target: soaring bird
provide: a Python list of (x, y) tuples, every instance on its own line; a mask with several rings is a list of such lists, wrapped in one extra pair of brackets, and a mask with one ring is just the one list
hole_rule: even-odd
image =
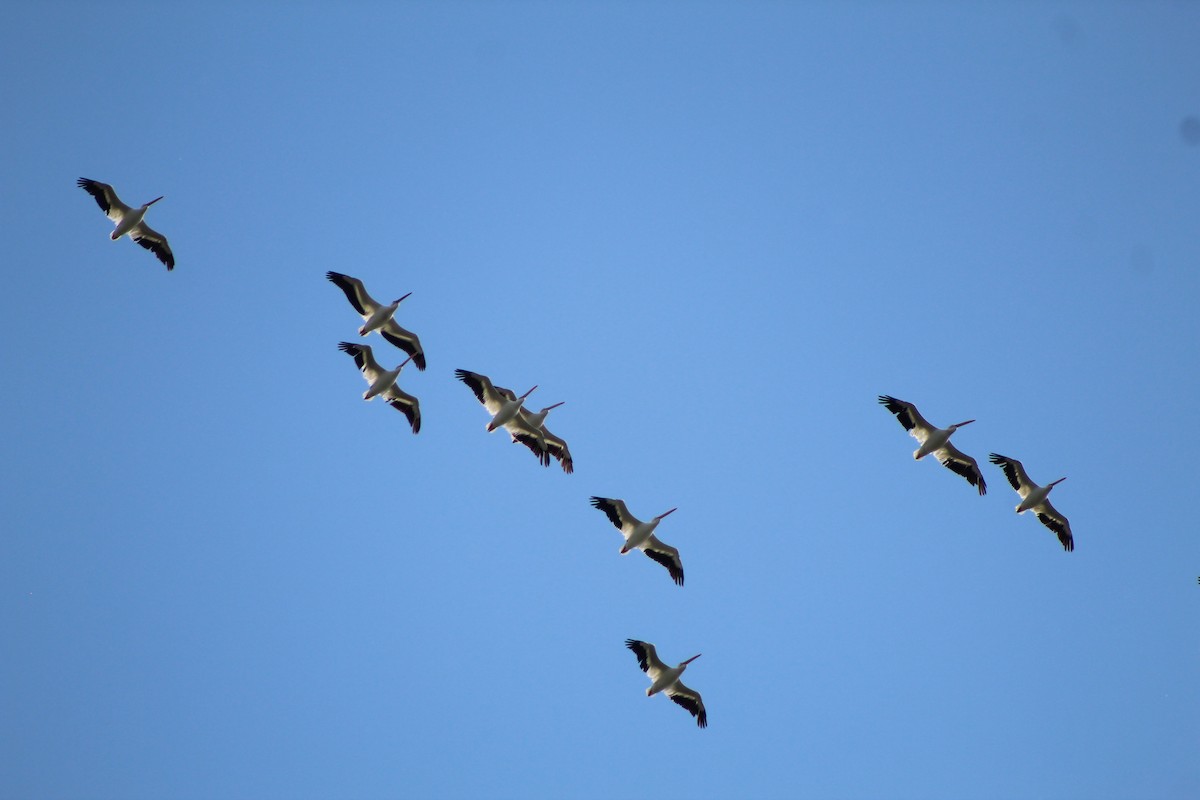
[(158, 197), (137, 208), (132, 208), (121, 201), (111, 185), (86, 178), (78, 178), (77, 185), (93, 196), (100, 208), (114, 224), (115, 228), (110, 237), (114, 241), (125, 235), (144, 248), (154, 253), (169, 271), (173, 269), (175, 262), (172, 252), (165, 237), (145, 224), (143, 219), (149, 207), (164, 197)]
[(411, 356), (392, 370), (385, 370), (377, 362), (370, 346), (346, 342), (340, 342), (338, 349), (352, 356), (369, 385), (363, 396), (363, 400), (370, 400), (377, 396), (382, 396), (389, 405), (402, 412), (406, 416), (414, 434), (419, 433), (421, 424), (420, 406), (417, 398), (404, 392), (398, 387), (396, 380), (404, 366), (414, 359)]
[[(569, 474), (573, 472), (573, 460), (565, 440), (553, 434), (545, 425), (545, 419), (550, 411), (562, 405), (564, 401), (543, 408), (535, 413), (522, 407), (515, 418), (509, 421), (505, 426), (511, 436), (514, 443), (521, 443), (537, 455), (544, 465), (548, 465), (550, 456), (558, 460), (564, 472)], [(511, 401), (517, 397), (511, 390), (503, 387), (496, 387), (497, 391), (504, 395)]]
[(951, 425), (946, 429), (937, 428), (926, 421), (913, 404), (885, 395), (878, 397), (879, 402), (895, 415), (902, 425), (921, 444), (913, 455), (918, 461), (931, 453), (947, 468), (965, 478), (972, 486), (976, 486), (980, 495), (986, 494), (986, 484), (976, 460), (958, 450), (949, 440), (952, 434), (959, 428), (975, 421), (974, 419)]
[(1068, 519), (1055, 509), (1048, 499), (1048, 495), (1054, 487), (1067, 478), (1060, 478), (1044, 486), (1034, 483), (1028, 476), (1021, 462), (992, 452), (989, 457), (990, 462), (999, 466), (1012, 486), (1023, 500), (1016, 507), (1016, 513), (1021, 514), (1031, 509), (1042, 524), (1056, 534), (1065, 551), (1070, 552), (1074, 549), (1073, 537)]
[(641, 549), (648, 557), (666, 567), (675, 583), (681, 587), (684, 583), (684, 574), (678, 550), (660, 541), (652, 532), (664, 518), (678, 509), (673, 508), (644, 523), (630, 514), (624, 500), (592, 496), (589, 500), (592, 506), (604, 512), (625, 538), (625, 543), (619, 552), (624, 555), (633, 549)]
[(487, 430), (491, 432), (505, 425), (516, 417), (522, 406), (524, 401), (537, 387), (536, 385), (519, 397), (509, 390), (507, 395), (498, 390), (487, 376), (461, 369), (455, 369), (455, 377), (466, 384), (473, 392), (479, 401), (492, 416), (492, 420), (487, 424)]
[(367, 292), (361, 280), (337, 272), (327, 271), (326, 278), (340, 288), (355, 309), (364, 320), (364, 324), (359, 329), (360, 336), (367, 336), (370, 332), (378, 330), (382, 337), (409, 355), (418, 369), (423, 371), (426, 367), (425, 355), (419, 339), (417, 335), (401, 327), (393, 318), (400, 302), (410, 296), (410, 292), (388, 304), (382, 304), (372, 298)]
[(705, 708), (700, 694), (686, 686), (679, 679), (689, 664), (702, 654), (698, 654), (673, 667), (669, 667), (658, 658), (654, 644), (638, 640), (627, 639), (625, 645), (637, 656), (639, 667), (651, 678), (652, 684), (646, 691), (647, 697), (665, 691), (671, 700), (685, 709), (696, 719), (698, 727), (703, 728), (707, 727), (707, 717)]

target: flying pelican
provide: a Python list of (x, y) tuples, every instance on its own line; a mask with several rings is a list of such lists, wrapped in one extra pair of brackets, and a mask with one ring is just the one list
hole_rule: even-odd
[[(552, 433), (545, 425), (545, 419), (550, 411), (564, 404), (563, 400), (534, 413), (522, 407), (515, 418), (505, 425), (511, 436), (514, 443), (521, 443), (537, 455), (544, 465), (548, 465), (551, 456), (559, 461), (564, 472), (573, 474), (573, 460), (566, 442)], [(512, 390), (496, 386), (497, 391), (503, 394), (511, 401), (516, 397)]]
[(144, 223), (143, 219), (149, 207), (164, 197), (158, 197), (135, 209), (126, 205), (119, 199), (111, 185), (86, 178), (78, 178), (77, 185), (92, 195), (101, 209), (114, 222), (115, 228), (110, 237), (114, 241), (127, 234), (131, 239), (144, 248), (152, 252), (171, 271), (174, 266), (174, 257), (165, 237)]
[(921, 444), (912, 457), (919, 460), (932, 453), (947, 468), (965, 478), (972, 486), (976, 486), (981, 496), (986, 494), (986, 484), (976, 460), (958, 450), (949, 440), (952, 434), (959, 428), (975, 421), (974, 419), (951, 425), (946, 429), (937, 428), (926, 421), (913, 404), (885, 395), (878, 398), (879, 402), (895, 415), (903, 426)]
[(370, 346), (346, 342), (340, 342), (338, 348), (352, 356), (370, 386), (362, 398), (369, 401), (376, 396), (383, 396), (388, 404), (400, 411), (406, 416), (414, 434), (419, 433), (421, 422), (420, 408), (418, 399), (402, 391), (396, 383), (397, 378), (404, 366), (414, 359), (411, 356), (392, 370), (384, 370), (375, 359)]
[(682, 684), (680, 678), (690, 662), (700, 657), (700, 653), (673, 667), (668, 667), (658, 658), (654, 644), (628, 638), (624, 644), (637, 656), (639, 667), (651, 678), (652, 684), (646, 691), (648, 697), (665, 690), (671, 700), (684, 708), (696, 719), (698, 727), (703, 728), (707, 727), (707, 714), (699, 693)]
[(990, 462), (1001, 467), (1009, 482), (1023, 500), (1016, 507), (1016, 513), (1021, 514), (1031, 509), (1042, 524), (1056, 534), (1065, 551), (1070, 552), (1075, 548), (1068, 519), (1055, 509), (1048, 499), (1049, 492), (1059, 483), (1065, 480), (1065, 476), (1040, 487), (1029, 478), (1021, 462), (992, 452), (989, 457)]
[(454, 375), (469, 387), (493, 417), (487, 426), (487, 431), (492, 432), (515, 418), (520, 410), (524, 401), (537, 387), (536, 385), (519, 397), (510, 391), (511, 398), (498, 390), (487, 376), (457, 368)]
[(684, 574), (678, 550), (661, 542), (652, 534), (662, 519), (678, 509), (674, 508), (653, 518), (647, 522), (642, 522), (630, 514), (623, 500), (592, 496), (589, 500), (592, 506), (604, 512), (615, 526), (620, 530), (626, 541), (619, 553), (625, 554), (634, 549), (641, 549), (648, 557), (666, 567), (675, 583), (681, 587), (684, 583)]
[(359, 329), (360, 336), (366, 336), (377, 329), (382, 337), (411, 356), (414, 363), (419, 370), (425, 370), (426, 365), (425, 355), (418, 336), (398, 325), (393, 318), (400, 302), (410, 296), (410, 292), (388, 304), (382, 304), (372, 298), (367, 292), (361, 280), (337, 272), (327, 271), (326, 278), (341, 289), (355, 309), (364, 320), (364, 324)]

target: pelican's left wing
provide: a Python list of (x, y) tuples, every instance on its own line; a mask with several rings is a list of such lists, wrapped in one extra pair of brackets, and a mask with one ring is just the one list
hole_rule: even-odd
[(650, 558), (667, 568), (672, 579), (679, 587), (684, 585), (684, 574), (678, 549), (663, 543), (652, 534), (647, 539), (641, 546), (644, 553)]
[(936, 456), (941, 463), (949, 469), (965, 478), (971, 485), (977, 487), (978, 492), (981, 496), (986, 494), (986, 484), (976, 460), (960, 451), (952, 444), (948, 442), (935, 452)]
[(153, 253), (166, 267), (170, 271), (174, 269), (175, 261), (172, 252), (165, 237), (142, 222), (137, 225), (130, 233), (131, 238), (138, 244)]
[(707, 717), (705, 708), (700, 694), (678, 681), (665, 691), (672, 701), (684, 708), (696, 719), (698, 727), (703, 728), (707, 727)]
[(414, 434), (419, 433), (421, 425), (420, 405), (417, 398), (404, 392), (394, 384), (383, 393), (386, 402), (394, 408), (405, 414)]
[(543, 424), (542, 429), (544, 440), (550, 455), (559, 461), (563, 471), (568, 474), (573, 473), (573, 460), (566, 442), (555, 435)]
[(1041, 523), (1056, 534), (1065, 551), (1072, 552), (1074, 548), (1073, 537), (1068, 519), (1055, 509), (1049, 500), (1045, 500), (1032, 509)]
[(393, 319), (389, 319), (380, 330), (381, 336), (389, 342), (399, 348), (411, 357), (418, 370), (425, 370), (426, 366), (425, 355), (418, 336), (397, 324)]

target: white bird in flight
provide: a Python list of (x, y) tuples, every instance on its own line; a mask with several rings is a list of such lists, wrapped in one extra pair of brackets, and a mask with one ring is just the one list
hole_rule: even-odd
[(879, 402), (895, 415), (902, 425), (921, 444), (912, 456), (919, 460), (932, 453), (947, 468), (965, 478), (972, 486), (976, 486), (980, 495), (986, 494), (986, 484), (976, 460), (957, 449), (949, 440), (952, 434), (959, 428), (976, 421), (972, 419), (951, 425), (946, 429), (937, 428), (926, 421), (913, 404), (893, 397), (884, 395), (879, 397)]
[(409, 355), (418, 369), (423, 371), (426, 367), (425, 355), (418, 336), (400, 326), (394, 319), (394, 315), (400, 303), (413, 293), (408, 293), (389, 304), (382, 304), (372, 298), (366, 290), (361, 280), (329, 270), (326, 274), (327, 279), (341, 289), (353, 307), (364, 320), (364, 324), (359, 329), (360, 336), (366, 336), (373, 331), (378, 331), (382, 337)]
[(638, 640), (627, 639), (625, 645), (637, 656), (639, 667), (651, 678), (652, 684), (646, 691), (647, 697), (664, 691), (672, 701), (684, 708), (696, 719), (698, 727), (703, 728), (707, 727), (707, 717), (705, 708), (700, 694), (686, 686), (679, 679), (689, 664), (702, 654), (698, 654), (673, 667), (669, 667), (658, 658), (654, 644)]
[[(542, 408), (539, 412), (533, 412), (522, 406), (517, 415), (505, 425), (512, 438), (513, 442), (523, 444), (538, 456), (543, 465), (548, 465), (550, 456), (557, 459), (564, 472), (569, 474), (573, 472), (573, 460), (565, 440), (553, 434), (545, 425), (545, 419), (550, 411), (564, 404), (564, 401)], [(517, 396), (509, 389), (502, 387), (496, 387), (497, 391), (503, 394), (511, 401)]]
[(385, 370), (377, 363), (370, 346), (347, 342), (340, 342), (338, 348), (352, 356), (369, 385), (368, 389), (364, 392), (363, 399), (368, 401), (377, 396), (382, 396), (389, 405), (402, 412), (406, 416), (414, 434), (419, 433), (421, 424), (420, 406), (417, 398), (402, 391), (396, 383), (397, 378), (404, 366), (412, 360), (411, 356), (392, 370)]
[(498, 390), (487, 376), (462, 369), (455, 369), (455, 376), (472, 390), (479, 401), (493, 417), (487, 426), (487, 431), (492, 432), (513, 420), (521, 409), (524, 401), (537, 387), (536, 385), (519, 397), (507, 389), (507, 395)]
[(101, 210), (113, 221), (115, 228), (110, 237), (114, 241), (125, 235), (144, 248), (152, 252), (166, 267), (170, 272), (174, 267), (175, 261), (166, 237), (146, 225), (143, 220), (148, 208), (164, 197), (158, 197), (137, 208), (132, 208), (121, 201), (111, 185), (86, 178), (78, 178), (77, 185), (93, 196)]
[(604, 512), (615, 526), (620, 530), (626, 541), (620, 551), (622, 555), (633, 549), (641, 549), (645, 555), (667, 568), (672, 579), (679, 587), (684, 585), (684, 573), (678, 550), (660, 541), (652, 532), (664, 518), (678, 509), (673, 508), (644, 523), (630, 514), (624, 500), (592, 496), (589, 500), (592, 506)]
[(1021, 462), (992, 452), (988, 460), (1001, 468), (1010, 483), (1022, 499), (1021, 503), (1016, 506), (1016, 513), (1020, 514), (1032, 510), (1042, 524), (1056, 534), (1065, 551), (1070, 552), (1074, 549), (1073, 537), (1068, 520), (1049, 501), (1048, 496), (1054, 487), (1067, 478), (1060, 478), (1044, 486), (1039, 486), (1029, 478)]

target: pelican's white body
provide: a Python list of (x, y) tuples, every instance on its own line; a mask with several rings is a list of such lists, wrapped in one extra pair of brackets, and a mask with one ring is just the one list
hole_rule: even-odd
[(398, 307), (400, 301), (398, 300), (390, 304), (378, 306), (366, 320), (359, 330), (360, 336), (366, 336), (371, 332), (380, 329), (392, 319)]
[(664, 665), (657, 677), (654, 678), (651, 686), (646, 689), (646, 696), (652, 696), (678, 683), (687, 666), (687, 663), (683, 663), (675, 667), (667, 667)]
[(391, 370), (381, 370), (375, 374), (371, 384), (368, 389), (364, 392), (363, 399), (369, 401), (394, 386), (401, 371), (401, 366)]
[(1059, 481), (1044, 486), (1032, 485), (1027, 495), (1016, 507), (1016, 513), (1021, 514), (1034, 509), (1045, 501), (1053, 488)]
[(626, 540), (620, 551), (621, 554), (627, 554), (630, 550), (640, 548), (647, 544), (657, 526), (661, 521), (661, 517), (656, 517), (646, 522), (633, 520), (622, 525), (621, 531)]
[(505, 400), (498, 410), (495, 413), (492, 419), (487, 426), (488, 432), (493, 432), (498, 428), (503, 426), (512, 421), (518, 414), (522, 407), (525, 398), (529, 394), (527, 391), (526, 395), (510, 400)]
[(947, 443), (958, 426), (953, 426), (948, 429), (942, 429), (930, 426), (929, 428), (914, 428), (913, 437), (920, 439), (924, 437), (918, 449), (914, 451), (913, 456), (916, 461), (940, 449)]
[(146, 214), (149, 204), (136, 208), (132, 208), (126, 207), (127, 210), (122, 210), (118, 221), (114, 230), (111, 234), (111, 239), (115, 241), (122, 236), (131, 234), (138, 226), (142, 221)]

